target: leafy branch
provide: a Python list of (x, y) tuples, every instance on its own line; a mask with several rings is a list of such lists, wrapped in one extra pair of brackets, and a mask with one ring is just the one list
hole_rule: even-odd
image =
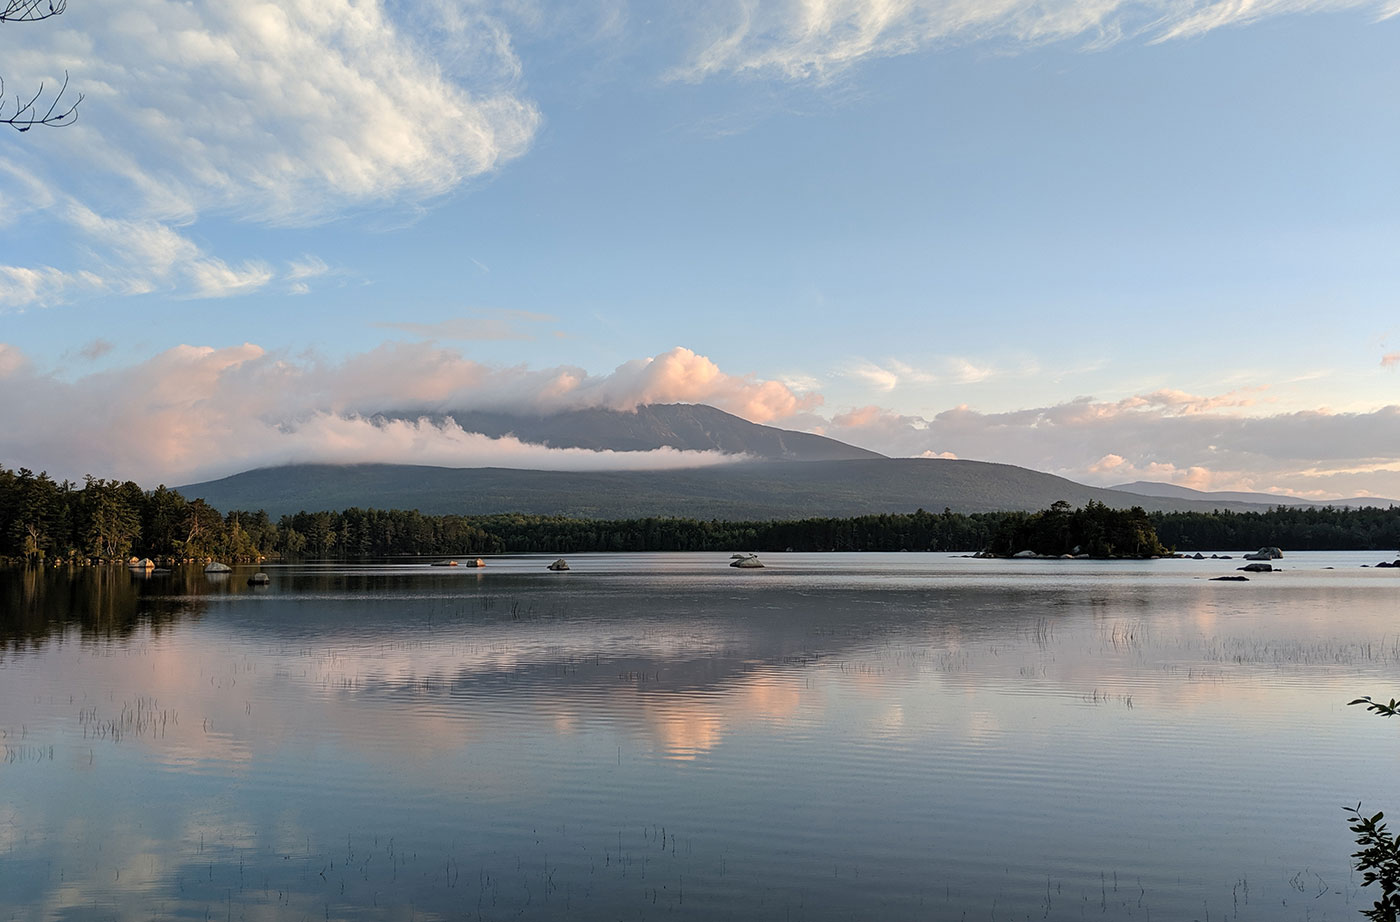
[(1357, 861), (1356, 868), (1363, 873), (1362, 886), (1381, 885), (1381, 897), (1370, 910), (1362, 910), (1362, 914), (1376, 922), (1395, 922), (1400, 911), (1400, 844), (1382, 821), (1385, 814), (1379, 812), (1369, 818), (1361, 814), (1359, 802), (1356, 807), (1346, 807), (1351, 824), (1350, 829), (1357, 837), (1357, 843), (1361, 848), (1351, 856)]
[(1376, 702), (1368, 695), (1348, 702), (1348, 706), (1364, 704), (1367, 711), (1373, 711), (1380, 716), (1393, 717), (1400, 713), (1400, 701), (1392, 699), (1387, 703)]
[[(1346, 807), (1351, 830), (1357, 837), (1357, 843), (1360, 849), (1351, 856), (1356, 862), (1356, 869), (1363, 872), (1362, 887), (1380, 884), (1381, 896), (1370, 910), (1362, 910), (1362, 914), (1375, 922), (1396, 922), (1400, 917), (1400, 844), (1383, 822), (1384, 815), (1381, 811), (1368, 818), (1361, 813), (1361, 803), (1353, 807)], [(1364, 705), (1367, 711), (1386, 717), (1400, 715), (1400, 701), (1378, 702), (1367, 695), (1348, 702), (1348, 706)]]

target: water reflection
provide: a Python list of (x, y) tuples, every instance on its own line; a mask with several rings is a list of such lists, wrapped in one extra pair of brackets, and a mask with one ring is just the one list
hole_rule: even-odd
[(31, 918), (553, 918), (736, 917), (1037, 918), (1230, 916), (1238, 882), (1246, 879), (1260, 916), (1345, 918), (1358, 898), (1345, 863), (1351, 848), (1338, 803), (1384, 799), (1373, 765), (1400, 752), (1383, 721), (1347, 721), (1341, 701), (1397, 674), (1394, 585), (1311, 578), (1249, 586), (1203, 582), (1173, 571), (977, 571), (905, 557), (834, 567), (829, 556), (751, 580), (684, 559), (582, 561), (563, 579), (529, 559), (451, 575), (400, 562), (360, 567), (274, 568), (267, 590), (187, 572), (139, 583), (123, 573), (5, 574), (0, 720), (0, 917)]
[(139, 627), (148, 626), (159, 633), (183, 617), (197, 617), (203, 612), (199, 597), (221, 589), (191, 567), (159, 578), (114, 567), (83, 568), (74, 570), (0, 567), (0, 653), (41, 645), (47, 637), (75, 629), (88, 640), (111, 640), (131, 636)]

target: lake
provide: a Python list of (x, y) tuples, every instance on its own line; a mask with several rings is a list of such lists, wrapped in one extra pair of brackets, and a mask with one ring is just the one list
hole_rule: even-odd
[(569, 573), (546, 572), (550, 557), (489, 558), (484, 569), (430, 567), (427, 561), (266, 566), (270, 586), (249, 587), (247, 566), (220, 580), (193, 569), (144, 579), (124, 571), (0, 571), (0, 919), (765, 919), (1355, 919), (1374, 899), (1352, 869), (1344, 805), (1399, 811), (1400, 725), (1346, 705), (1354, 696), (1400, 696), (1400, 570), (1365, 569), (1393, 553), (1293, 553), (1247, 582), (1218, 582), (1244, 560), (1005, 561), (932, 554), (774, 554), (763, 571), (730, 569), (726, 554), (571, 555)]

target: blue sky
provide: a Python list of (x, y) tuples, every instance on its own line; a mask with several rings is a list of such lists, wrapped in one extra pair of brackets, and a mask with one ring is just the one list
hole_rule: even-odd
[(709, 402), (763, 423), (819, 431), (889, 453), (1003, 460), (1098, 484), (1153, 478), (1203, 488), (1400, 496), (1399, 320), (1400, 6), (1347, 0), (1232, 2), (805, 0), (685, 4), (304, 0), (272, 5), (77, 0), (48, 22), (0, 25), (0, 69), (11, 91), (63, 79), (85, 95), (74, 126), (4, 135), (0, 174), (0, 464), (176, 483), (287, 460), (382, 460), (568, 467), (722, 462), (726, 459), (558, 455), (429, 426), (376, 427), (364, 418), (386, 408), (632, 406), (652, 399)]

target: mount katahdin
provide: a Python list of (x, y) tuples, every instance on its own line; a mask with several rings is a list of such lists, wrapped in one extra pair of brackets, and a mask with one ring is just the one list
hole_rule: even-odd
[(1134, 506), (1167, 511), (1264, 510), (1267, 504), (1152, 496), (1087, 486), (1063, 478), (1010, 465), (966, 460), (891, 458), (826, 437), (759, 425), (705, 405), (659, 404), (640, 407), (636, 412), (590, 409), (535, 416), (476, 411), (397, 412), (380, 414), (383, 419), (429, 419), (441, 425), (450, 417), (467, 430), (495, 437), (511, 434), (523, 441), (558, 448), (633, 451), (663, 448), (742, 454), (754, 460), (689, 469), (626, 471), (548, 471), (495, 468), (451, 468), (390, 464), (300, 464), (260, 469), (177, 488), (188, 498), (202, 498), (219, 510), (265, 510), (271, 515), (354, 508), (417, 509), (426, 514), (488, 514), (513, 512), (601, 519), (672, 517), (766, 520), (951, 509), (957, 512), (1036, 510), (1062, 499), (1078, 506), (1093, 499), (1118, 508)]
[(756, 424), (710, 406), (697, 404), (654, 404), (639, 406), (634, 412), (592, 408), (535, 416), (476, 410), (448, 410), (436, 412), (388, 412), (375, 415), (377, 419), (414, 420), (425, 418), (438, 426), (453, 421), (464, 430), (494, 438), (512, 435), (521, 441), (556, 448), (577, 448), (598, 451), (645, 451), (668, 447), (680, 450), (709, 451), (746, 455), (756, 460), (791, 461), (821, 461), (877, 459), (887, 456), (819, 435)]

